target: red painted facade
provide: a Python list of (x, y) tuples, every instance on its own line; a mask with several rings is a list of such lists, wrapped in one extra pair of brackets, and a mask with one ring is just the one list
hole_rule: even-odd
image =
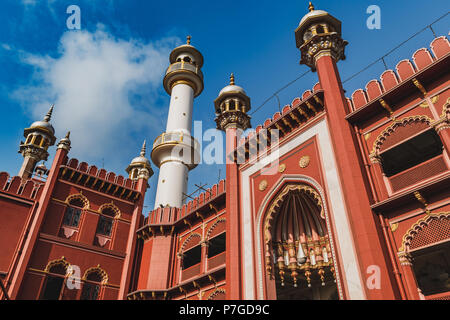
[[(5, 288), (0, 297), (14, 299), (41, 299), (50, 297), (63, 280), (57, 299), (186, 299), (190, 300), (233, 299), (450, 299), (448, 271), (450, 264), (450, 90), (450, 43), (444, 35), (433, 40), (429, 48), (417, 49), (412, 58), (400, 61), (394, 70), (388, 70), (346, 99), (337, 66), (338, 54), (323, 49), (324, 54), (314, 56), (313, 67), (318, 74), (319, 82), (243, 139), (237, 140), (235, 128), (226, 128), (227, 178), (179, 208), (157, 208), (144, 217), (142, 210), (148, 180), (141, 176), (128, 179), (68, 157), (68, 149), (59, 147), (46, 179), (36, 177), (23, 179), (0, 172), (0, 278)], [(334, 19), (324, 20), (325, 34), (339, 33)], [(269, 138), (273, 130), (279, 133), (279, 141)], [(80, 216), (69, 216), (70, 209)], [(302, 55), (302, 63), (310, 63)], [(67, 283), (79, 286), (70, 289)]]

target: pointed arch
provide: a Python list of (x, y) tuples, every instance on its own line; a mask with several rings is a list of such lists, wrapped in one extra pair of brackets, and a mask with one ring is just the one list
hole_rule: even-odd
[(63, 275), (68, 275), (70, 268), (70, 264), (67, 260), (66, 261), (64, 256), (61, 257), (61, 258), (49, 261), (46, 266), (44, 270), (44, 271), (48, 273), (51, 272), (52, 269), (56, 267), (62, 267), (64, 271), (65, 269), (65, 274)]
[(103, 210), (111, 210), (114, 214), (114, 218), (120, 218), (121, 216), (121, 212), (119, 208), (111, 201), (110, 203), (106, 203), (101, 205), (98, 210), (99, 213), (103, 213)]
[(82, 278), (84, 281), (88, 280), (89, 276), (93, 274), (97, 274), (102, 279), (101, 284), (107, 284), (109, 279), (107, 272), (98, 265), (96, 267), (92, 267), (87, 269), (84, 274)]
[[(450, 239), (450, 212), (442, 212), (440, 213), (430, 213), (416, 221), (405, 233), (402, 239), (401, 247), (399, 249), (399, 254), (408, 252), (412, 249), (415, 249), (429, 245), (443, 240)], [(431, 228), (434, 229), (440, 229), (442, 232), (429, 232)]]
[(343, 284), (341, 283), (340, 266), (337, 260), (337, 255), (333, 235), (333, 230), (330, 219), (327, 203), (325, 200), (325, 194), (320, 184), (314, 179), (310, 177), (302, 175), (285, 175), (278, 180), (267, 193), (263, 199), (256, 215), (256, 243), (257, 285), (259, 299), (264, 299), (265, 295), (264, 293), (268, 288), (269, 284), (266, 275), (270, 278), (269, 274), (273, 271), (273, 265), (271, 270), (269, 270), (270, 263), (269, 256), (265, 240), (271, 228), (265, 228), (267, 222), (271, 220), (270, 218), (266, 219), (268, 215), (276, 206), (274, 201), (285, 189), (287, 185), (301, 185), (306, 187), (295, 187), (306, 191), (317, 206), (321, 205), (319, 212), (320, 218), (324, 219), (327, 236), (327, 247), (329, 244), (330, 250), (329, 260), (330, 262), (329, 267), (333, 274), (337, 288), (337, 294), (340, 299), (344, 299)]
[[(180, 249), (181, 252), (187, 251), (189, 249), (200, 243), (202, 239), (202, 237), (199, 233), (193, 232), (195, 233), (191, 233), (183, 243)], [(190, 243), (191, 241), (192, 243), (191, 245)], [(198, 242), (194, 242), (195, 241), (196, 241)], [(197, 240), (198, 238), (198, 241)], [(189, 247), (188, 245), (189, 244)]]
[[(208, 230), (206, 234), (205, 239), (209, 239), (213, 231), (221, 224), (225, 224), (226, 222), (226, 218), (218, 218), (211, 226)], [(223, 231), (224, 230), (220, 230), (219, 232)]]
[(75, 200), (78, 200), (82, 202), (83, 204), (82, 210), (83, 209), (89, 209), (90, 207), (90, 203), (88, 199), (80, 192), (81, 193), (69, 195), (66, 199), (65, 202), (69, 206), (71, 202)]
[[(404, 131), (408, 131), (404, 133), (405, 139), (415, 133), (419, 132), (425, 129), (430, 126), (431, 120), (428, 116), (424, 115), (419, 115), (417, 116), (412, 116), (403, 118), (395, 121), (381, 132), (378, 136), (373, 145), (371, 154), (377, 155), (386, 147), (387, 141), (392, 140), (392, 137), (394, 137), (394, 133), (401, 128), (410, 128)], [(390, 143), (393, 144), (394, 142)]]

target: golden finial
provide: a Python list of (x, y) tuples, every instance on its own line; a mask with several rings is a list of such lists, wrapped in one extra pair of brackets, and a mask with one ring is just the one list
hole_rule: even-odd
[(235, 83), (234, 75), (235, 74), (231, 73), (230, 78), (230, 85), (234, 85)]
[(309, 1), (309, 7), (308, 8), (310, 12), (314, 10), (315, 10), (314, 6), (311, 1), (310, 3)]
[(191, 41), (191, 37), (189, 34), (187, 37), (187, 44), (190, 45)]
[(70, 132), (69, 130), (66, 134), (65, 138), (68, 139), (70, 138)]

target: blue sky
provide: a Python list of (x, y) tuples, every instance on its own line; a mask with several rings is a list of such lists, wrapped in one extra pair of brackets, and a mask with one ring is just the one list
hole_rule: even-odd
[[(308, 1), (186, 1), (92, 0), (88, 1), (24, 0), (1, 0), (0, 7), (0, 107), (2, 122), (0, 129), (0, 170), (16, 175), (23, 159), (17, 152), (24, 128), (43, 117), (51, 103), (56, 103), (53, 122), (58, 140), (70, 129), (73, 145), (70, 156), (121, 174), (126, 174), (124, 170), (132, 158), (138, 155), (143, 139), (152, 142), (165, 128), (169, 99), (162, 86), (162, 79), (171, 49), (185, 41), (186, 35), (192, 35), (192, 42), (204, 55), (205, 90), (195, 101), (193, 119), (201, 122), (204, 129), (215, 127), (213, 102), (221, 88), (227, 85), (230, 72), (234, 72), (237, 84), (243, 86), (251, 99), (253, 111), (277, 90), (306, 71), (308, 67), (298, 64), (300, 55), (295, 45), (294, 31), (303, 15), (307, 13)], [(343, 80), (385, 54), (391, 49), (449, 11), (448, 1), (441, 0), (425, 1), (330, 1), (313, 1), (316, 8), (328, 11), (342, 22), (343, 38), (350, 42), (346, 49), (347, 59), (337, 64)], [(428, 29), (385, 58), (388, 68), (393, 68), (399, 60), (410, 57), (416, 49), (428, 46), (434, 36)], [(224, 165), (202, 165), (190, 172), (189, 191), (196, 189), (195, 184), (214, 184), (225, 175)], [(278, 94), (282, 107), (317, 83), (317, 73), (310, 73)], [(374, 78), (378, 78), (384, 68), (382, 63), (378, 63), (344, 85), (348, 95)], [(81, 31), (68, 30), (66, 26), (66, 8), (73, 3), (81, 8)], [(277, 100), (273, 99), (252, 115), (252, 124), (255, 128), (279, 109)], [(369, 30), (366, 25), (368, 5), (377, 4), (381, 10), (381, 30)], [(149, 181), (150, 189), (146, 197), (147, 212), (153, 207), (158, 172), (155, 166), (155, 174)], [(450, 18), (448, 16), (432, 26), (437, 35), (447, 35)], [(48, 163), (48, 167), (56, 149), (52, 146)]]

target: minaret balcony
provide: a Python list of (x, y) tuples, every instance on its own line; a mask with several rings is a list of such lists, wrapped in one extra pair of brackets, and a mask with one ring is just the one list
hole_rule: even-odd
[(203, 74), (200, 68), (195, 64), (189, 62), (183, 61), (179, 61), (181, 62), (176, 62), (170, 65), (167, 70), (163, 82), (164, 87), (167, 93), (171, 95), (172, 87), (180, 83), (189, 85), (193, 88), (194, 92), (194, 96), (197, 97), (202, 91), (204, 86), (203, 83)]
[(181, 132), (166, 132), (157, 137), (154, 142), (151, 157), (154, 164), (159, 168), (164, 162), (177, 161), (183, 163), (191, 170), (197, 166), (200, 160), (200, 145), (197, 140), (188, 134)]

